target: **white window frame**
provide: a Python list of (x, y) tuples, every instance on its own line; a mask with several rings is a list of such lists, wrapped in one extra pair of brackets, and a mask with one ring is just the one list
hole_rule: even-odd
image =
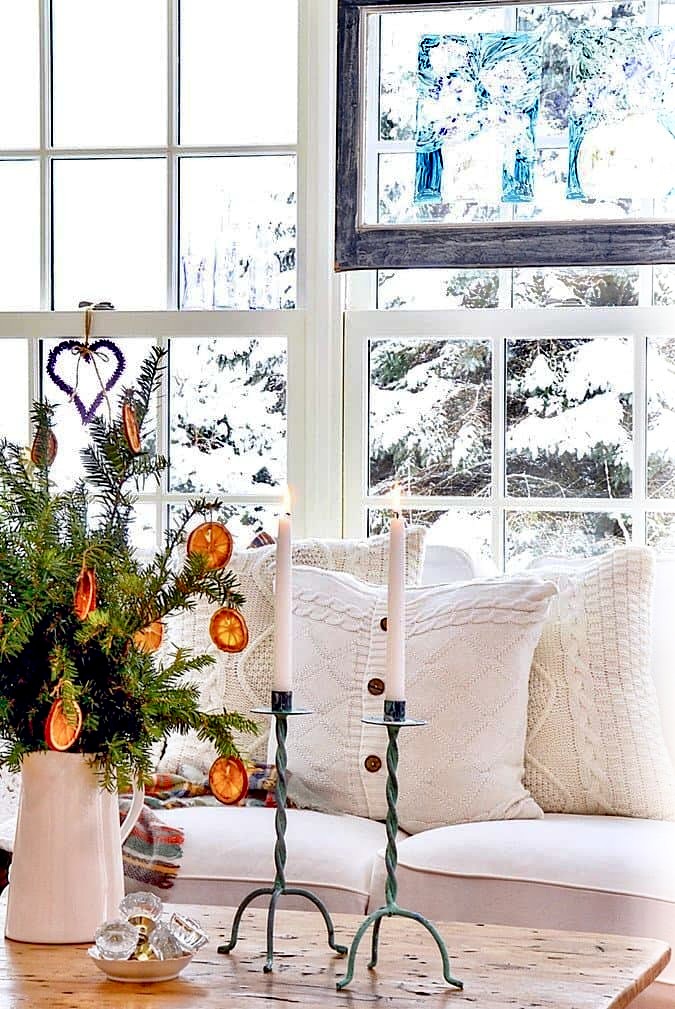
[[(445, 311), (407, 311), (349, 310), (345, 317), (345, 535), (360, 536), (366, 533), (368, 508), (382, 508), (384, 498), (368, 494), (368, 341), (383, 339), (485, 339), (492, 343), (492, 476), (490, 493), (483, 496), (411, 496), (406, 502), (413, 509), (442, 512), (451, 508), (490, 511), (493, 559), (501, 571), (505, 565), (505, 519), (508, 511), (575, 512), (622, 512), (632, 519), (632, 542), (645, 544), (648, 513), (675, 513), (675, 499), (648, 498), (646, 485), (647, 377), (647, 351), (649, 338), (675, 336), (675, 312), (671, 307), (604, 307), (598, 308), (464, 309)], [(633, 492), (630, 498), (516, 497), (506, 494), (505, 426), (506, 410), (506, 344), (509, 339), (557, 339), (595, 337), (610, 340), (623, 337), (633, 344), (634, 391), (633, 400)]]
[[(39, 340), (77, 337), (82, 331), (82, 312), (52, 311), (52, 172), (54, 160), (73, 158), (163, 157), (167, 164), (167, 305), (174, 306), (166, 311), (96, 312), (93, 334), (114, 339), (150, 338), (163, 346), (168, 340), (195, 337), (283, 337), (288, 343), (288, 410), (287, 421), (288, 481), (294, 491), (294, 526), (296, 534), (339, 535), (341, 530), (341, 284), (332, 271), (333, 207), (325, 193), (331, 192), (334, 173), (335, 38), (336, 16), (331, 0), (298, 0), (298, 133), (296, 145), (192, 147), (178, 144), (178, 38), (179, 0), (167, 0), (168, 108), (166, 146), (142, 148), (58, 148), (51, 145), (51, 0), (39, 0), (40, 40), (40, 148), (0, 151), (0, 160), (39, 160), (41, 185), (41, 312), (0, 312), (0, 340), (23, 337), (28, 343), (29, 370), (27, 392), (30, 404), (40, 393)], [(297, 309), (285, 311), (178, 311), (178, 182), (179, 156), (289, 154), (297, 156), (298, 188)], [(167, 505), (189, 499), (189, 495), (169, 493), (166, 474), (161, 487), (142, 496), (156, 505), (158, 537), (166, 526)], [(158, 422), (158, 450), (166, 454), (169, 446), (168, 417), (168, 380), (165, 376)], [(221, 495), (229, 504), (279, 504), (281, 489), (271, 494)]]

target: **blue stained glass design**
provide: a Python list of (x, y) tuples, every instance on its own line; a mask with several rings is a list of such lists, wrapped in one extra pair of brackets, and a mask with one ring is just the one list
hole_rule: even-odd
[(590, 131), (600, 126), (619, 125), (634, 117), (653, 118), (675, 140), (675, 30), (667, 27), (641, 27), (631, 28), (581, 28), (570, 35), (570, 82), (568, 199), (585, 199), (587, 195), (580, 174), (579, 156), (584, 141)]
[(542, 38), (536, 33), (480, 33), (468, 35), (424, 35), (420, 41), (418, 53), (418, 94), (417, 107), (415, 204), (441, 202), (444, 144), (466, 143), (489, 129), (496, 132), (503, 150), (502, 201), (509, 203), (530, 202), (533, 198), (533, 176), (535, 157), (535, 131), (538, 114), (542, 72)]

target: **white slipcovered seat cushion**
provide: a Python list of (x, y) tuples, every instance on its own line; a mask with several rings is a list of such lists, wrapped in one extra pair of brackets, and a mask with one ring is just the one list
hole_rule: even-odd
[[(420, 909), (433, 920), (450, 920), (652, 937), (660, 939), (675, 947), (675, 823), (622, 817), (547, 814), (543, 819), (484, 822), (442, 827), (407, 838), (399, 844), (398, 895), (400, 905)], [(375, 861), (369, 909), (379, 906), (383, 901), (385, 873), (383, 850)], [(675, 982), (675, 966), (669, 966), (659, 979)]]
[[(235, 906), (254, 888), (270, 885), (274, 876), (275, 810), (262, 807), (233, 808), (223, 806), (161, 810), (162, 821), (185, 832), (180, 871), (174, 885), (166, 897), (173, 903), (196, 903)], [(332, 912), (363, 914), (366, 908), (375, 853), (386, 843), (385, 825), (353, 816), (331, 816), (303, 810), (289, 810), (287, 835), (288, 857), (286, 874), (288, 884), (309, 887), (323, 900)], [(306, 901), (285, 897), (283, 906), (308, 910)]]

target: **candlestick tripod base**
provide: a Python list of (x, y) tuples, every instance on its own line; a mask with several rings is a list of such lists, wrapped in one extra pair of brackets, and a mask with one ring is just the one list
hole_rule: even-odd
[(253, 709), (253, 713), (272, 715), (275, 719), (277, 748), (275, 762), (277, 777), (275, 792), (276, 802), (275, 824), (276, 840), (274, 854), (276, 873), (272, 886), (258, 888), (249, 893), (239, 905), (235, 913), (229, 942), (218, 947), (217, 953), (228, 954), (234, 949), (238, 941), (240, 924), (246, 909), (257, 897), (270, 896), (266, 928), (266, 961), (262, 971), (269, 973), (273, 971), (275, 914), (280, 898), (285, 895), (303, 898), (314, 905), (322, 915), (326, 927), (328, 946), (341, 956), (349, 952), (347, 947), (336, 943), (334, 926), (330, 915), (323, 901), (310, 890), (286, 885), (285, 872), (287, 853), (285, 838), (287, 823), (286, 809), (287, 805), (287, 783), (286, 779), (287, 761), (286, 741), (287, 733), (287, 717), (310, 714), (309, 709), (293, 709), (290, 692), (274, 692), (272, 708)]
[[(366, 724), (386, 725), (388, 733), (387, 762), (387, 816), (386, 820), (387, 844), (385, 859), (387, 878), (385, 886), (385, 904), (367, 916), (359, 928), (350, 947), (345, 976), (335, 984), (338, 990), (345, 989), (353, 979), (356, 955), (360, 944), (369, 928), (373, 928), (370, 960), (367, 967), (372, 970), (376, 967), (378, 959), (380, 926), (383, 918), (396, 916), (418, 922), (431, 934), (438, 948), (442, 962), (443, 977), (450, 986), (462, 990), (464, 984), (452, 976), (447, 948), (435, 925), (419, 913), (400, 907), (397, 902), (397, 846), (398, 818), (397, 814), (398, 784), (397, 774), (398, 762), (398, 734), (401, 728), (423, 726), (427, 722), (405, 718), (405, 702), (386, 702), (384, 718), (373, 717), (361, 719)], [(401, 715), (400, 720), (394, 720), (393, 714)], [(393, 710), (394, 703), (402, 706)]]

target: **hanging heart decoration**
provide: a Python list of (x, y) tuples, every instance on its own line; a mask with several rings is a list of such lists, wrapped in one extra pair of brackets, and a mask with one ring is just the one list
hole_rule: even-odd
[[(90, 343), (72, 339), (59, 342), (50, 352), (47, 365), (47, 373), (57, 387), (69, 397), (75, 405), (79, 413), (83, 424), (90, 424), (104, 400), (120, 379), (126, 365), (123, 353), (115, 343), (108, 339), (97, 339)], [(94, 369), (100, 388), (90, 403), (85, 404), (78, 392), (79, 369), (82, 364)], [(75, 382), (69, 382), (56, 370), (62, 355), (77, 355)], [(107, 378), (102, 373), (103, 368), (107, 370)]]

